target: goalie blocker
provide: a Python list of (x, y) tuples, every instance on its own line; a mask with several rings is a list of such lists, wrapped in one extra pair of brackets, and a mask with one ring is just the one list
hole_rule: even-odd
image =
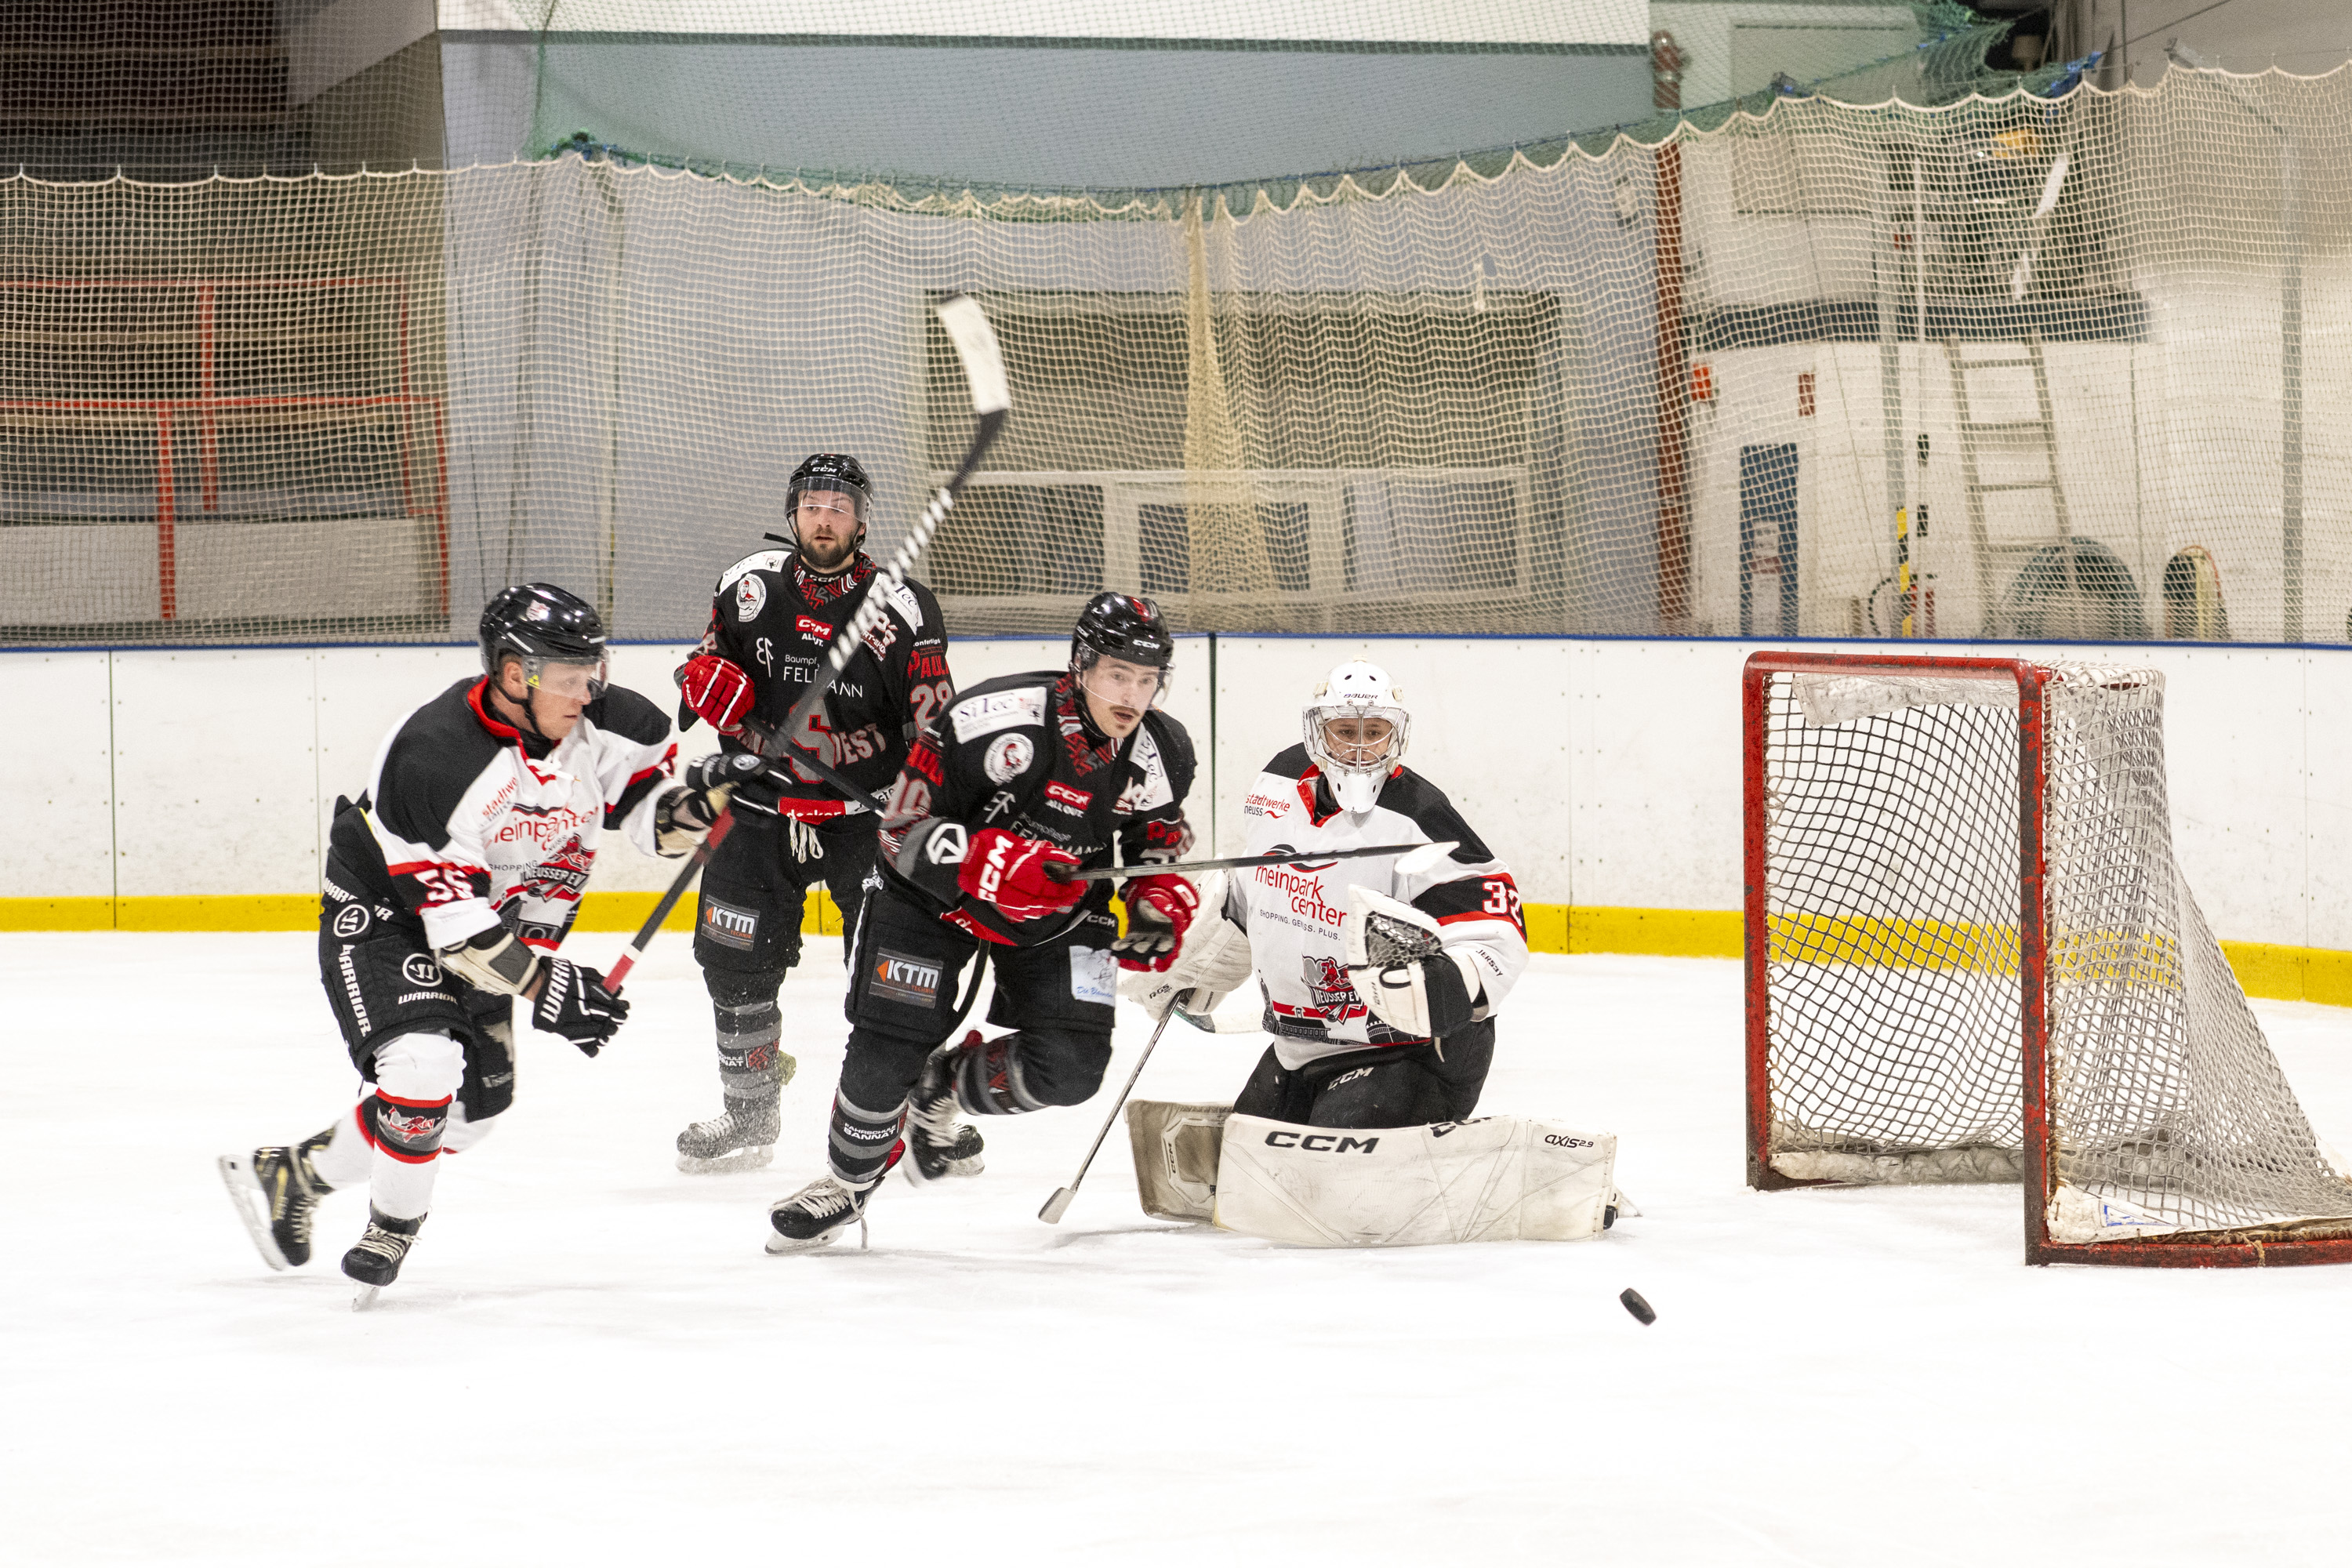
[(1222, 1228), (1298, 1246), (1370, 1247), (1501, 1240), (1580, 1240), (1598, 1236), (1613, 1222), (1615, 1137), (1547, 1121), (1506, 1116), (1391, 1129), (1350, 1130), (1309, 1126), (1244, 1115), (1214, 1105), (1137, 1101), (1127, 1111), (1142, 1207), (1156, 1217), (1211, 1221)]

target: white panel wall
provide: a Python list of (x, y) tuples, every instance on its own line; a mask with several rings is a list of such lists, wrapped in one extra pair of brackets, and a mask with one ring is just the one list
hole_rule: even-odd
[(109, 655), (102, 652), (23, 653), (0, 659), (0, 714), (5, 715), (9, 743), (0, 747), (0, 814), (11, 825), (9, 849), (0, 856), (0, 898), (114, 896), (113, 795)]
[[(1297, 741), (1299, 707), (1332, 664), (1366, 655), (1387, 665), (1416, 714), (1412, 761), (1450, 793), (1473, 826), (1515, 865), (1531, 901), (1596, 906), (1731, 910), (1740, 905), (1738, 668), (1756, 643), (1221, 637), (1184, 639), (1168, 705), (1199, 740), (1205, 763), (1192, 810), (1204, 841), (1231, 853), (1240, 830), (1234, 805), (1267, 758)], [(34, 742), (0, 755), (0, 815), (34, 827), (0, 863), (0, 898), (301, 893), (318, 889), (326, 807), (362, 786), (384, 731), (404, 713), (476, 667), (470, 647), (0, 654), (0, 707)], [(2181, 861), (2217, 932), (2224, 938), (2352, 951), (2352, 867), (2340, 848), (2352, 836), (2352, 651), (2134, 647), (2109, 656), (2165, 672), (2174, 832)], [(1066, 643), (1012, 639), (952, 644), (958, 682), (1062, 663)], [(671, 710), (682, 646), (616, 649), (614, 678)], [(597, 888), (651, 889), (666, 885), (671, 868), (617, 846), (599, 859)], [(2093, 649), (1941, 647), (1954, 652), (2080, 658)], [(699, 724), (680, 748), (689, 757), (711, 749), (712, 732)]]
[(296, 649), (239, 649), (114, 655), (112, 676), (119, 896), (264, 894), (317, 890), (320, 874), (315, 746), (317, 653)]

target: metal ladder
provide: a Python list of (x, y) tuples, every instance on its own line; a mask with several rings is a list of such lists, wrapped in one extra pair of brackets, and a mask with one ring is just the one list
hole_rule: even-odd
[[(2073, 538), (2065, 497), (2057, 471), (2053, 414), (2042, 340), (2038, 331), (2027, 333), (2025, 357), (1965, 358), (1959, 339), (1946, 337), (1943, 344), (1951, 373), (1954, 408), (1959, 435), (1969, 534), (1986, 636), (2007, 636), (2012, 629), (2001, 624), (1995, 585), (1997, 579), (2005, 585), (2010, 573), (1995, 568), (2017, 563), (2053, 543), (2063, 543)], [(1968, 380), (1972, 371), (2031, 368), (2039, 417), (1983, 422), (1973, 418)], [(1984, 497), (1989, 494), (2045, 490), (2050, 500), (2055, 531), (2048, 541), (1993, 543), (1985, 522)], [(1980, 479), (1979, 458), (1985, 448), (2019, 450), (2035, 447), (2043, 458), (2043, 478), (1989, 483)]]

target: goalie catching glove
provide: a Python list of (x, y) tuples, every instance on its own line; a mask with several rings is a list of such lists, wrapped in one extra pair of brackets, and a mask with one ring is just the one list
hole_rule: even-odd
[(1166, 972), (1175, 962), (1201, 900), (1196, 891), (1183, 878), (1171, 874), (1133, 878), (1124, 889), (1128, 916), (1127, 932), (1111, 942), (1111, 951), (1121, 967), (1130, 971)]
[(1457, 957), (1444, 951), (1435, 918), (1359, 883), (1349, 888), (1349, 912), (1341, 928), (1348, 969), (1357, 993), (1376, 1017), (1409, 1039), (1441, 1039), (1475, 1021), (1484, 984), (1466, 956)]
[(682, 770), (682, 786), (670, 790), (658, 803), (655, 818), (658, 853), (670, 858), (686, 854), (728, 807), (737, 787), (770, 771), (766, 759), (749, 752), (719, 753), (700, 757)]

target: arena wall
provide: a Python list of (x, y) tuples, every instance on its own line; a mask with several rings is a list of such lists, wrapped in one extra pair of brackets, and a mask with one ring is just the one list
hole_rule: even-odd
[[(1739, 668), (1754, 641), (1223, 637), (1185, 639), (1170, 707), (1204, 742), (1195, 825), (1224, 854), (1241, 847), (1236, 802), (1262, 763), (1297, 737), (1298, 703), (1333, 663), (1361, 653), (1384, 662), (1415, 711), (1412, 761), (1442, 784), (1517, 870), (1538, 949), (1732, 955), (1740, 950)], [(0, 757), (0, 811), (27, 830), (0, 868), (0, 929), (300, 929), (314, 920), (324, 835), (336, 796), (362, 787), (386, 728), (426, 695), (478, 668), (470, 647), (23, 652), (0, 654), (0, 688), (28, 744)], [(2332, 849), (2352, 826), (2352, 650), (2177, 646), (2027, 648), (1946, 644), (1939, 651), (2111, 660), (2155, 667), (2167, 676), (2170, 795), (2179, 856), (2210, 922), (2253, 993), (2352, 1003), (2352, 866)], [(629, 930), (648, 910), (669, 868), (619, 845), (602, 858), (582, 922), (586, 930)], [(998, 639), (954, 644), (950, 660), (961, 683), (1061, 662), (1061, 643)], [(679, 647), (640, 643), (615, 650), (615, 679), (667, 701)], [(709, 750), (711, 731), (698, 725), (683, 751)]]

